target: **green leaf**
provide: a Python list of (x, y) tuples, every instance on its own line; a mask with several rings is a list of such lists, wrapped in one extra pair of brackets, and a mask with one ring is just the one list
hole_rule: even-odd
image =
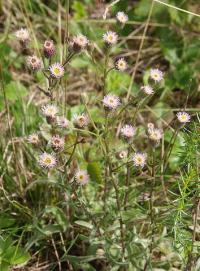
[(10, 227), (15, 224), (16, 220), (7, 214), (6, 213), (4, 214), (0, 214), (0, 229), (6, 228)]
[(28, 93), (26, 88), (18, 81), (14, 81), (10, 82), (10, 83), (6, 85), (5, 90), (7, 99), (11, 101), (16, 101), (18, 99), (23, 97), (27, 95), (27, 93)]
[(97, 183), (102, 183), (101, 168), (100, 163), (96, 162), (91, 162), (93, 163), (89, 163), (87, 166), (87, 170), (89, 174), (92, 181), (96, 183), (99, 182)]
[(30, 256), (29, 254), (25, 249), (21, 248), (17, 248), (14, 253), (14, 255), (11, 259), (10, 263), (13, 265), (19, 265), (17, 264), (24, 265), (30, 260)]
[(112, 92), (118, 95), (120, 95), (125, 94), (130, 84), (131, 78), (128, 74), (117, 71), (112, 71), (108, 73), (107, 80), (107, 91)]
[(80, 220), (78, 220), (74, 222), (76, 224), (82, 226), (91, 230), (92, 228), (93, 230), (93, 225), (87, 222)]
[(72, 7), (72, 8), (74, 11), (74, 18), (78, 20), (79, 19), (81, 19), (87, 16), (86, 7), (84, 4), (79, 1), (74, 1)]
[(70, 66), (72, 66), (74, 68), (84, 68), (88, 66), (89, 66), (90, 62), (89, 59), (84, 56), (80, 57), (78, 57), (74, 59), (70, 62)]
[[(0, 270), (3, 271), (9, 271), (10, 269), (10, 264), (4, 261), (3, 260), (0, 264)], [(1, 259), (0, 258), (0, 260), (1, 260)]]
[(59, 226), (60, 225), (62, 227), (63, 231), (66, 231), (68, 223), (67, 219), (64, 213), (60, 208), (53, 206), (48, 206), (50, 207), (46, 207), (45, 211), (44, 209), (44, 214), (52, 214), (55, 218)]

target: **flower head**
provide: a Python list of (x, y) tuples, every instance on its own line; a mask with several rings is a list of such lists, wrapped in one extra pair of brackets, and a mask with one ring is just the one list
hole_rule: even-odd
[(121, 135), (126, 138), (129, 139), (130, 139), (135, 135), (136, 131), (135, 127), (134, 127), (130, 125), (126, 125), (122, 127), (120, 133), (121, 131)]
[(138, 167), (144, 167), (144, 166), (146, 163), (147, 155), (146, 153), (136, 152), (133, 157), (132, 159), (135, 166)]
[(128, 15), (126, 15), (123, 11), (119, 11), (116, 16), (117, 19), (120, 23), (125, 24), (128, 20)]
[(38, 160), (39, 164), (41, 167), (49, 169), (55, 167), (57, 162), (55, 156), (51, 154), (49, 154), (45, 152), (40, 155)]
[(73, 50), (73, 51), (77, 53), (86, 48), (89, 42), (86, 36), (85, 36), (81, 34), (78, 35), (73, 38), (72, 46)]
[(41, 69), (42, 66), (42, 62), (38, 57), (33, 55), (34, 56), (29, 56), (27, 59), (27, 63), (29, 68), (36, 71), (37, 70)]
[(151, 86), (147, 85), (143, 86), (142, 85), (141, 89), (144, 93), (148, 95), (152, 95), (154, 92), (153, 88)]
[(127, 63), (124, 58), (121, 58), (117, 60), (115, 64), (117, 70), (121, 71), (125, 71), (127, 68)]
[(55, 53), (55, 46), (53, 41), (51, 40), (46, 40), (44, 43), (43, 48), (44, 54), (46, 58), (48, 58), (52, 57)]
[(89, 176), (86, 170), (78, 170), (75, 175), (75, 179), (78, 184), (80, 185), (84, 185), (88, 183), (89, 181)]
[(57, 151), (62, 151), (64, 148), (65, 141), (63, 137), (61, 137), (58, 135), (54, 135), (53, 137), (52, 135), (51, 142), (51, 147), (52, 147), (54, 151), (59, 152)]
[(187, 123), (188, 121), (189, 123), (191, 118), (190, 115), (186, 112), (178, 112), (176, 115), (178, 119), (179, 122), (183, 124)]
[(38, 134), (34, 133), (34, 134), (29, 135), (27, 139), (28, 143), (30, 143), (34, 145), (37, 145), (39, 142), (39, 138)]
[(114, 110), (120, 105), (120, 101), (119, 97), (113, 94), (109, 94), (105, 96), (104, 95), (103, 101), (102, 101), (105, 108), (110, 110)]
[(157, 142), (159, 142), (163, 136), (163, 134), (162, 130), (157, 128), (151, 127), (149, 127), (148, 130), (148, 135), (150, 140)]
[(103, 39), (105, 42), (106, 43), (109, 45), (113, 45), (117, 43), (118, 37), (117, 33), (116, 33), (112, 31), (110, 31), (106, 32), (103, 36)]
[(57, 125), (61, 128), (68, 128), (70, 123), (70, 121), (66, 119), (66, 118), (62, 116), (63, 117), (57, 117)]
[(163, 72), (161, 70), (157, 69), (151, 69), (150, 72), (150, 78), (156, 82), (161, 82), (159, 81), (163, 80)]
[(48, 117), (55, 118), (57, 113), (58, 113), (58, 109), (57, 106), (56, 106), (52, 104), (48, 104), (50, 105), (46, 105), (41, 108), (42, 112), (42, 114), (46, 117)]
[(53, 63), (55, 64), (52, 64), (49, 68), (51, 75), (53, 78), (57, 78), (57, 79), (61, 78), (64, 74), (64, 66), (63, 68), (62, 64), (58, 63)]
[(87, 115), (83, 113), (79, 115), (75, 114), (74, 117), (74, 118), (73, 122), (75, 126), (79, 128), (83, 128), (88, 125), (89, 121), (89, 119)]
[(30, 38), (30, 36), (28, 30), (26, 28), (23, 28), (19, 29), (19, 30), (15, 32), (15, 35), (19, 41), (26, 42), (28, 42)]

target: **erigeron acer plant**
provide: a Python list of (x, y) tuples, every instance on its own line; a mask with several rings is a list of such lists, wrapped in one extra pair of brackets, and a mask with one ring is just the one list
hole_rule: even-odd
[[(141, 110), (156, 92), (162, 82), (164, 85), (164, 73), (157, 68), (150, 68), (148, 80), (145, 85), (141, 84), (140, 90), (136, 96), (131, 95), (127, 101), (126, 96), (118, 96), (107, 89), (107, 78), (109, 73), (115, 69), (119, 72), (128, 72), (128, 60), (120, 57), (111, 55), (111, 48), (117, 44), (120, 37), (116, 32), (109, 30), (103, 36), (105, 55), (100, 95), (98, 93), (96, 104), (104, 120), (102, 124), (97, 123), (91, 114), (92, 110), (89, 100), (82, 95), (81, 100), (84, 110), (71, 116), (66, 113), (70, 105), (61, 103), (57, 98), (56, 92), (62, 85), (62, 80), (67, 72), (69, 72), (70, 61), (86, 51), (90, 55), (89, 47), (93, 42), (81, 33), (73, 37), (67, 44), (68, 48), (66, 59), (60, 62), (55, 53), (57, 48), (56, 43), (49, 38), (44, 42), (42, 54), (45, 62), (34, 54), (27, 57), (27, 66), (34, 72), (41, 71), (47, 80), (47, 87), (37, 86), (39, 90), (45, 95), (48, 100), (41, 108), (40, 112), (43, 117), (44, 124), (40, 130), (31, 135), (27, 135), (28, 143), (32, 144), (37, 154), (35, 161), (41, 169), (41, 174), (48, 180), (55, 179), (61, 191), (57, 199), (62, 198), (62, 209), (65, 204), (68, 206), (67, 217), (70, 227), (64, 231), (71, 238), (75, 230), (75, 220), (79, 221), (79, 214), (85, 222), (91, 225), (91, 245), (95, 243), (97, 250), (97, 254), (105, 263), (105, 270), (109, 270), (115, 264), (122, 266), (120, 270), (132, 270), (127, 268), (140, 266), (144, 270), (150, 270), (153, 260), (153, 254), (159, 240), (156, 236), (160, 231), (157, 227), (155, 203), (155, 187), (158, 180), (157, 175), (165, 173), (173, 146), (179, 132), (191, 119), (188, 113), (180, 110), (175, 117), (174, 133), (163, 155), (161, 147), (167, 127), (157, 127), (156, 119), (152, 120), (156, 123), (144, 123), (143, 134), (138, 128), (139, 124), (138, 119)], [(136, 249), (145, 252), (134, 255), (134, 251), (130, 246), (130, 242), (135, 242), (143, 226), (138, 222), (133, 225), (126, 217), (133, 203), (132, 194), (140, 184), (141, 178), (150, 185), (150, 189), (147, 193), (144, 186), (145, 199), (148, 203), (148, 215), (145, 220), (146, 228), (141, 234), (145, 240), (142, 248), (139, 244)], [(16, 36), (22, 45), (28, 47), (31, 38), (28, 29), (22, 29), (16, 32)], [(128, 19), (127, 15), (123, 12), (119, 12), (116, 16), (118, 22), (124, 25)], [(101, 162), (101, 172), (97, 175), (92, 165), (97, 162)], [(143, 198), (141, 193), (138, 197), (138, 202)], [(90, 198), (87, 191), (94, 193)], [(96, 183), (99, 177), (102, 183)], [(164, 184), (162, 193), (166, 193)], [(136, 263), (133, 257), (138, 258)], [(95, 202), (99, 204), (97, 209)], [(92, 187), (89, 191), (87, 186)], [(45, 127), (45, 134), (42, 129)]]

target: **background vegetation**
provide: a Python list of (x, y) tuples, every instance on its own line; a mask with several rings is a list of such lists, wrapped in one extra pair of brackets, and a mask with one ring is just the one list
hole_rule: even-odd
[[(199, 172), (200, 126), (199, 119), (200, 35), (200, 3), (196, 1), (172, 0), (164, 1), (136, 0), (105, 1), (91, 0), (75, 1), (8, 0), (0, 2), (0, 69), (1, 81), (0, 104), (0, 236), (0, 270), (113, 270), (174, 270), (200, 270), (199, 247), (200, 228), (199, 223)], [(90, 116), (102, 136), (104, 130), (105, 118), (101, 102), (105, 53), (102, 36), (108, 29), (118, 32), (120, 38), (118, 44), (111, 50), (110, 65), (118, 57), (125, 57), (129, 67), (125, 73), (113, 70), (107, 75), (107, 90), (119, 96), (123, 102), (129, 90), (133, 102), (116, 122), (130, 122), (134, 118), (140, 86), (147, 82), (150, 68), (157, 67), (165, 73), (165, 79), (151, 99), (138, 108), (135, 124), (138, 130), (134, 143), (138, 148), (150, 153), (149, 166), (140, 172), (130, 167), (130, 185), (128, 189), (124, 180), (129, 168), (116, 158), (114, 154), (128, 146), (119, 137), (115, 137), (117, 125), (109, 123), (110, 131), (108, 138), (112, 166), (118, 168), (117, 191), (109, 178), (109, 193), (105, 211), (102, 196), (105, 178), (104, 173), (108, 160), (100, 149), (94, 126), (88, 129), (92, 134), (85, 132), (80, 133), (80, 141), (74, 154), (72, 146), (76, 138), (73, 128), (65, 134), (67, 148), (65, 154), (65, 160), (73, 154), (68, 170), (68, 179), (57, 171), (50, 173), (40, 168), (37, 162), (38, 150), (27, 143), (26, 137), (39, 130), (44, 144), (50, 139), (49, 127), (41, 114), (41, 107), (50, 101), (37, 87), (46, 85), (46, 79), (41, 72), (34, 73), (29, 71), (26, 64), (26, 52), (22, 52), (20, 45), (13, 33), (21, 27), (26, 27), (31, 33), (31, 48), (37, 55), (42, 57), (42, 46), (46, 39), (54, 40), (57, 50), (54, 60), (61, 61), (66, 58), (68, 45), (67, 41), (74, 35), (82, 33), (93, 43), (87, 51), (74, 57), (70, 62), (62, 82), (55, 91), (56, 102), (60, 107), (63, 114), (71, 120), (74, 114), (82, 112), (86, 105)], [(153, 155), (144, 134), (147, 122), (153, 122), (164, 130), (164, 137)], [(70, 181), (78, 164), (89, 171), (90, 181), (87, 186), (74, 188)], [(175, 114), (184, 108), (192, 117), (191, 123), (179, 131), (178, 135), (172, 143), (176, 129)], [(129, 15), (129, 22), (122, 28), (116, 23), (115, 16), (118, 11), (123, 11)], [(127, 205), (120, 210), (116, 202), (116, 192), (121, 205), (128, 190)], [(169, 148), (170, 152), (165, 170), (162, 170), (162, 159)], [(151, 176), (152, 157), (155, 157), (155, 176)], [(123, 231), (124, 251), (121, 245), (121, 231)], [(107, 19), (102, 18), (107, 10)], [(151, 196), (153, 190), (153, 208)]]

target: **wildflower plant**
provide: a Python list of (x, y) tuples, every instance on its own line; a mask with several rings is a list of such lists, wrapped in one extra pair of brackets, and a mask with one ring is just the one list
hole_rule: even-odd
[[(42, 42), (38, 34), (37, 41), (41, 46), (34, 46), (31, 29), (23, 28), (15, 32), (15, 37), (22, 47), (30, 48), (30, 54), (24, 57), (24, 63), (28, 68), (36, 92), (39, 98), (35, 131), (26, 134), (20, 143), (23, 148), (15, 147), (13, 139), (10, 144), (14, 146), (12, 159), (17, 162), (17, 153), (25, 152), (22, 171), (16, 166), (16, 177), (15, 181), (20, 192), (19, 203), (14, 199), (13, 210), (23, 206), (25, 228), (24, 233), (30, 238), (25, 247), (34, 255), (36, 249), (44, 245), (46, 252), (39, 248), (38, 255), (49, 262), (53, 259), (52, 267), (60, 270), (119, 270), (123, 271), (146, 270), (156, 270), (166, 265), (169, 270), (175, 270), (173, 266), (193, 266), (197, 255), (196, 240), (196, 231), (199, 208), (198, 187), (192, 178), (198, 179), (198, 162), (200, 141), (197, 136), (198, 127), (191, 128), (193, 116), (187, 112), (186, 104), (165, 119), (163, 111), (153, 103), (161, 97), (167, 73), (161, 63), (159, 69), (148, 64), (135, 80), (138, 64), (127, 54), (123, 44), (121, 34), (129, 19), (124, 11), (118, 11), (113, 17), (114, 25), (104, 29), (101, 34), (101, 41), (97, 44), (91, 33), (87, 37), (87, 32), (72, 33), (73, 29), (68, 29), (62, 37), (62, 23), (60, 27), (59, 39), (46, 35)], [(181, 235), (184, 231), (178, 223), (189, 223), (182, 207), (193, 209), (194, 215), (192, 233), (193, 238), (190, 243), (186, 237), (187, 252), (181, 242), (181, 237), (177, 242), (176, 235), (180, 229)], [(188, 143), (190, 133), (195, 142), (195, 150), (189, 149), (187, 154), (181, 147)], [(86, 61), (89, 65), (87, 77), (83, 75)], [(81, 58), (83, 66), (79, 69), (76, 65)], [(184, 197), (190, 198), (190, 204), (186, 206)], [(183, 161), (177, 164), (179, 151)], [(10, 200), (2, 186), (3, 191), (10, 205)], [(195, 202), (191, 202), (193, 198), (189, 191), (194, 194)], [(25, 163), (28, 171), (23, 173)], [(35, 83), (36, 78), (42, 78), (39, 82)], [(177, 222), (173, 224), (173, 214)], [(170, 211), (176, 205), (176, 211)], [(78, 77), (78, 83), (73, 81)]]

